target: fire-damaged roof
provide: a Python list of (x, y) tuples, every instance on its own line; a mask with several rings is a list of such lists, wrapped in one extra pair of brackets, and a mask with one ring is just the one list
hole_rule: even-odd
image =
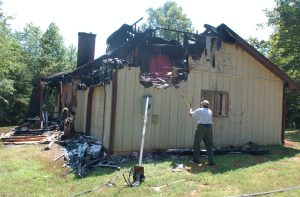
[[(99, 77), (97, 80), (90, 80), (88, 85), (94, 85), (95, 82), (100, 83), (107, 79), (112, 80), (107, 73), (114, 69), (118, 69), (124, 66), (139, 66), (141, 70), (140, 82), (146, 87), (161, 85), (160, 87), (167, 87), (171, 85), (176, 85), (181, 82), (186, 80), (189, 72), (188, 67), (188, 57), (190, 56), (195, 60), (200, 59), (204, 50), (207, 60), (210, 60), (210, 52), (206, 47), (206, 43), (212, 43), (216, 41), (217, 45), (217, 50), (219, 50), (222, 44), (222, 41), (227, 43), (236, 44), (278, 77), (285, 82), (285, 88), (298, 90), (300, 86), (269, 60), (232, 30), (223, 23), (216, 28), (207, 24), (203, 25), (206, 29), (202, 34), (196, 34), (161, 28), (153, 29), (149, 29), (144, 32), (137, 31), (135, 27), (136, 23), (132, 25), (123, 24), (120, 28), (107, 38), (107, 53), (94, 60), (87, 63), (70, 72), (64, 72), (33, 79), (34, 83), (41, 81), (60, 80), (66, 77), (80, 77), (89, 74), (87, 78)], [(155, 37), (155, 33), (158, 29), (168, 31), (175, 31), (178, 35), (178, 40), (166, 40), (159, 37)], [(168, 64), (168, 67), (161, 68), (159, 72), (166, 72), (162, 75), (152, 70), (156, 60)], [(138, 54), (131, 54), (131, 61), (127, 59), (129, 54), (132, 53), (134, 48)], [(179, 34), (183, 34), (183, 42), (179, 42)], [(214, 57), (212, 57), (212, 65), (214, 68)], [(207, 39), (209, 36), (209, 42)]]

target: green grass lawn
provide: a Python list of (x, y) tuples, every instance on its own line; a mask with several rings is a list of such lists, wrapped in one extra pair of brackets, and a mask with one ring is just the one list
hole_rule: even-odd
[[(201, 164), (190, 163), (191, 157), (173, 157), (163, 160), (154, 160), (153, 162), (141, 165), (145, 168), (146, 181), (137, 187), (128, 187), (125, 182), (122, 176), (114, 180), (115, 186), (110, 187), (104, 186), (97, 190), (85, 195), (86, 196), (230, 196), (263, 192), (283, 189), (300, 186), (300, 132), (297, 130), (291, 130), (286, 132), (286, 138), (288, 141), (285, 146), (278, 146), (260, 147), (263, 149), (269, 149), (272, 154), (262, 156), (240, 155), (231, 155), (217, 156), (215, 159), (217, 166), (211, 167), (206, 165), (207, 159), (201, 158)], [(121, 169), (120, 171), (104, 168), (98, 168), (84, 179), (79, 179), (72, 169), (61, 168), (64, 160), (52, 161), (60, 154), (54, 149), (59, 147), (56, 145), (53, 150), (39, 152), (44, 145), (32, 145), (15, 148), (0, 148), (0, 196), (71, 196), (95, 188), (104, 183), (110, 180), (117, 175), (130, 167), (138, 164), (138, 161), (131, 162), (120, 165)], [(296, 189), (282, 193), (271, 194), (267, 196), (300, 196), (300, 190)], [(184, 164), (187, 170), (180, 172), (173, 172), (172, 169), (177, 167), (174, 163), (180, 163)], [(151, 187), (159, 187), (164, 186), (158, 192)], [(0, 127), (0, 135), (3, 130)]]

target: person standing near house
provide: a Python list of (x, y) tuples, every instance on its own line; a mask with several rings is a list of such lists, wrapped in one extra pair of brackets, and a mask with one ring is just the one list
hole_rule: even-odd
[(197, 123), (197, 127), (194, 138), (194, 149), (193, 160), (195, 163), (199, 163), (200, 149), (200, 144), (202, 140), (203, 140), (206, 147), (208, 158), (209, 160), (208, 165), (212, 166), (215, 165), (213, 151), (213, 136), (212, 115), (212, 111), (208, 108), (209, 104), (210, 103), (206, 100), (205, 100), (201, 102), (201, 108), (199, 108), (194, 111), (192, 110), (194, 109), (190, 109), (189, 114), (190, 116), (195, 117), (196, 117)]

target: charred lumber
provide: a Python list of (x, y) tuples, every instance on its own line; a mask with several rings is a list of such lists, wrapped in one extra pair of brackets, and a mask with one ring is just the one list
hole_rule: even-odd
[(64, 153), (52, 161), (56, 161), (67, 154), (69, 152), (66, 152)]
[(52, 141), (48, 144), (49, 145), (45, 147), (40, 150), (40, 151), (45, 150), (50, 150), (52, 146), (55, 142), (55, 140)]
[(115, 169), (120, 170), (120, 167), (119, 166), (109, 165), (102, 164), (98, 164), (92, 167), (100, 167), (111, 168)]
[(40, 144), (40, 141), (24, 141), (22, 142), (4, 142), (4, 145), (19, 145), (32, 144), (32, 145), (35, 144)]
[(85, 164), (83, 165), (81, 161), (78, 166), (78, 176), (81, 178), (85, 178), (87, 174), (86, 173), (86, 168)]

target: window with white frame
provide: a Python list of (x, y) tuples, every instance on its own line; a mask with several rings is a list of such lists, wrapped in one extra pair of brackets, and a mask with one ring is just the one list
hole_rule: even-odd
[(206, 100), (208, 100), (210, 104), (209, 106), (209, 110), (210, 108), (212, 112), (214, 117), (227, 117), (228, 115), (228, 92), (222, 92), (214, 91), (202, 90), (201, 93), (201, 101)]

